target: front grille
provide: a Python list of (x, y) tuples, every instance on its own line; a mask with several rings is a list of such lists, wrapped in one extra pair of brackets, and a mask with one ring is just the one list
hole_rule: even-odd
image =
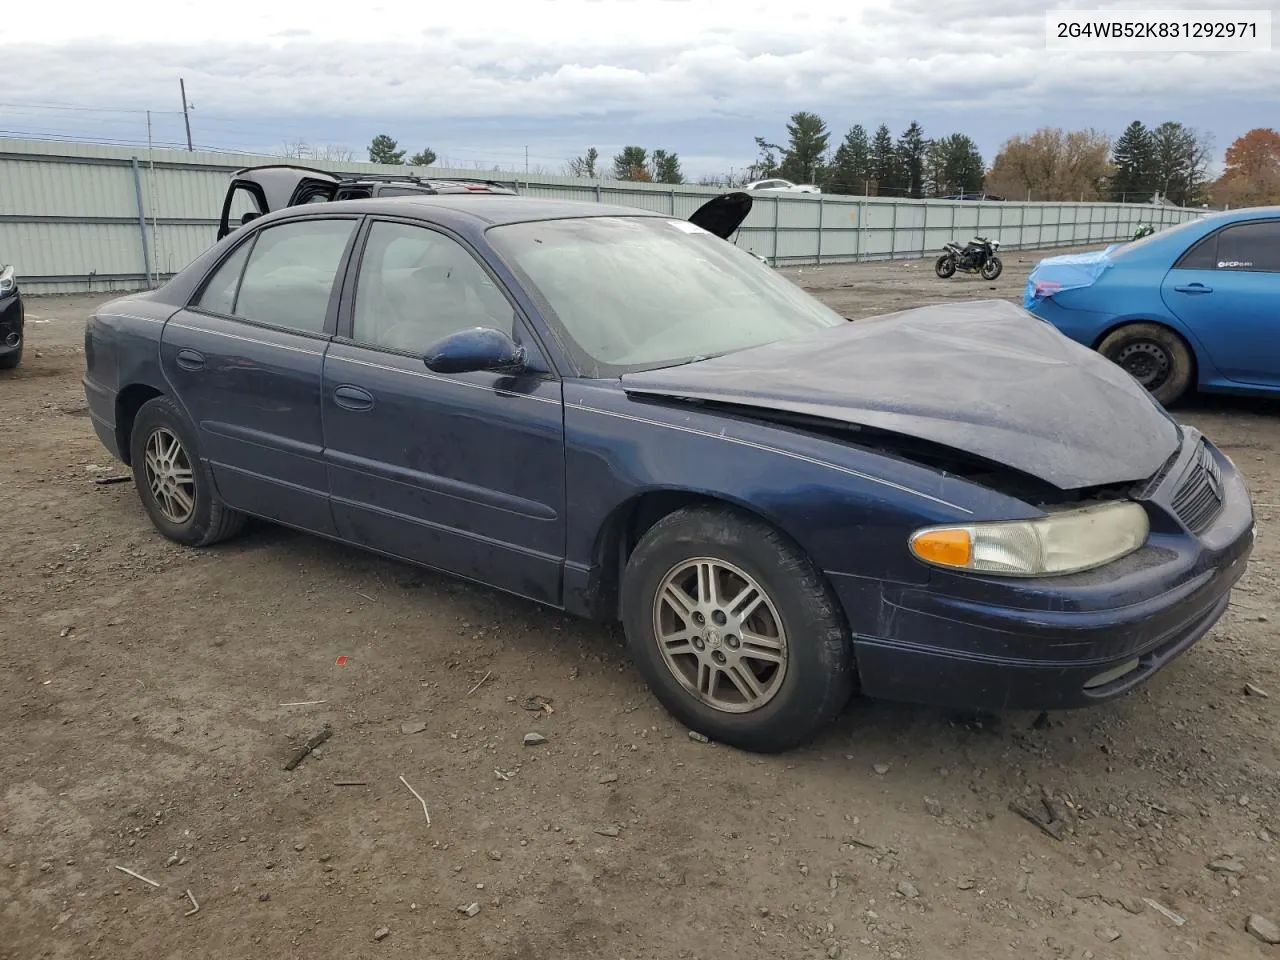
[(1220, 514), (1224, 505), (1223, 488), (1220, 470), (1204, 441), (1200, 440), (1196, 456), (1180, 481), (1173, 497), (1172, 506), (1177, 517), (1193, 533), (1198, 534), (1208, 527)]

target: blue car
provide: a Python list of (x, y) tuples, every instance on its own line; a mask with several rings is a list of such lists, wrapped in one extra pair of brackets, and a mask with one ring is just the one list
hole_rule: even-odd
[(1088, 254), (1048, 258), (1039, 263), (1029, 278), (1024, 306), (1074, 340), (1092, 348), (1128, 371), (1162, 403), (1171, 404), (1193, 387), (1206, 392), (1270, 395), (1280, 389), (1280, 207), (1244, 209), (1205, 216), (1137, 240)]
[(445, 572), (601, 622), (621, 622), (632, 657), (659, 701), (696, 732), (743, 749), (778, 752), (808, 741), (854, 694), (976, 709), (1078, 707), (1129, 692), (1198, 640), (1222, 614), (1253, 546), (1253, 511), (1244, 481), (1225, 455), (1193, 429), (1181, 427), (1126, 373), (1005, 301), (959, 303), (852, 324), (728, 241), (751, 198), (721, 197), (692, 222), (633, 208), (498, 195), (438, 195), (309, 204), (268, 213), (235, 230), (158, 290), (107, 302), (87, 322), (85, 389), (96, 433), (109, 452), (131, 467), (141, 501), (159, 533), (194, 548), (228, 538), (253, 516)]

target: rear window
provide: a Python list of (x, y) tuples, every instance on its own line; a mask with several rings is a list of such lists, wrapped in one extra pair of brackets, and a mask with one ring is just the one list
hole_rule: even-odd
[(1118, 245), (1110, 255), (1111, 259), (1121, 259), (1143, 249), (1153, 241), (1166, 239), (1181, 233), (1186, 233), (1198, 227), (1203, 227), (1203, 222), (1198, 218), (1152, 233), (1145, 237)]

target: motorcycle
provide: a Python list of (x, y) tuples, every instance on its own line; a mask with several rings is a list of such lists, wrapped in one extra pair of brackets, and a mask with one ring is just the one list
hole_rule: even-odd
[(1133, 240), (1137, 240), (1150, 235), (1154, 233), (1154, 226), (1147, 224), (1139, 224), (1131, 239)]
[(996, 254), (1000, 242), (984, 237), (976, 237), (962, 247), (959, 243), (949, 242), (944, 245), (944, 253), (935, 261), (935, 273), (939, 278), (946, 279), (954, 275), (958, 270), (968, 273), (978, 273), (986, 280), (991, 281), (996, 279), (1002, 271), (1002, 262)]

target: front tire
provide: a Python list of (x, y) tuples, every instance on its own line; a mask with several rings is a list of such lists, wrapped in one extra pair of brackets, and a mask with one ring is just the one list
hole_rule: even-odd
[(143, 506), (157, 530), (168, 539), (187, 546), (204, 547), (225, 539), (240, 531), (246, 521), (244, 515), (227, 507), (217, 498), (209, 467), (199, 457), (193, 430), (177, 405), (169, 397), (159, 396), (144, 404), (136, 415), (130, 440), (130, 458), (136, 487)]
[(837, 716), (852, 695), (854, 680), (850, 638), (837, 604), (821, 574), (795, 544), (768, 525), (729, 507), (692, 507), (676, 511), (654, 525), (640, 541), (627, 564), (622, 581), (622, 620), (630, 654), (659, 701), (682, 723), (713, 740), (750, 751), (774, 754), (806, 743)]
[(1123, 326), (1106, 336), (1098, 346), (1098, 352), (1130, 373), (1162, 405), (1169, 406), (1183, 396), (1191, 384), (1194, 366), (1190, 348), (1176, 332), (1157, 324), (1137, 323)]
[(953, 255), (945, 254), (935, 260), (935, 272), (938, 277), (942, 279), (947, 279), (953, 276), (956, 271), (956, 261)]
[(980, 272), (982, 278), (988, 281), (993, 281), (999, 277), (1002, 271), (1002, 261), (997, 257), (993, 256), (982, 265)]

